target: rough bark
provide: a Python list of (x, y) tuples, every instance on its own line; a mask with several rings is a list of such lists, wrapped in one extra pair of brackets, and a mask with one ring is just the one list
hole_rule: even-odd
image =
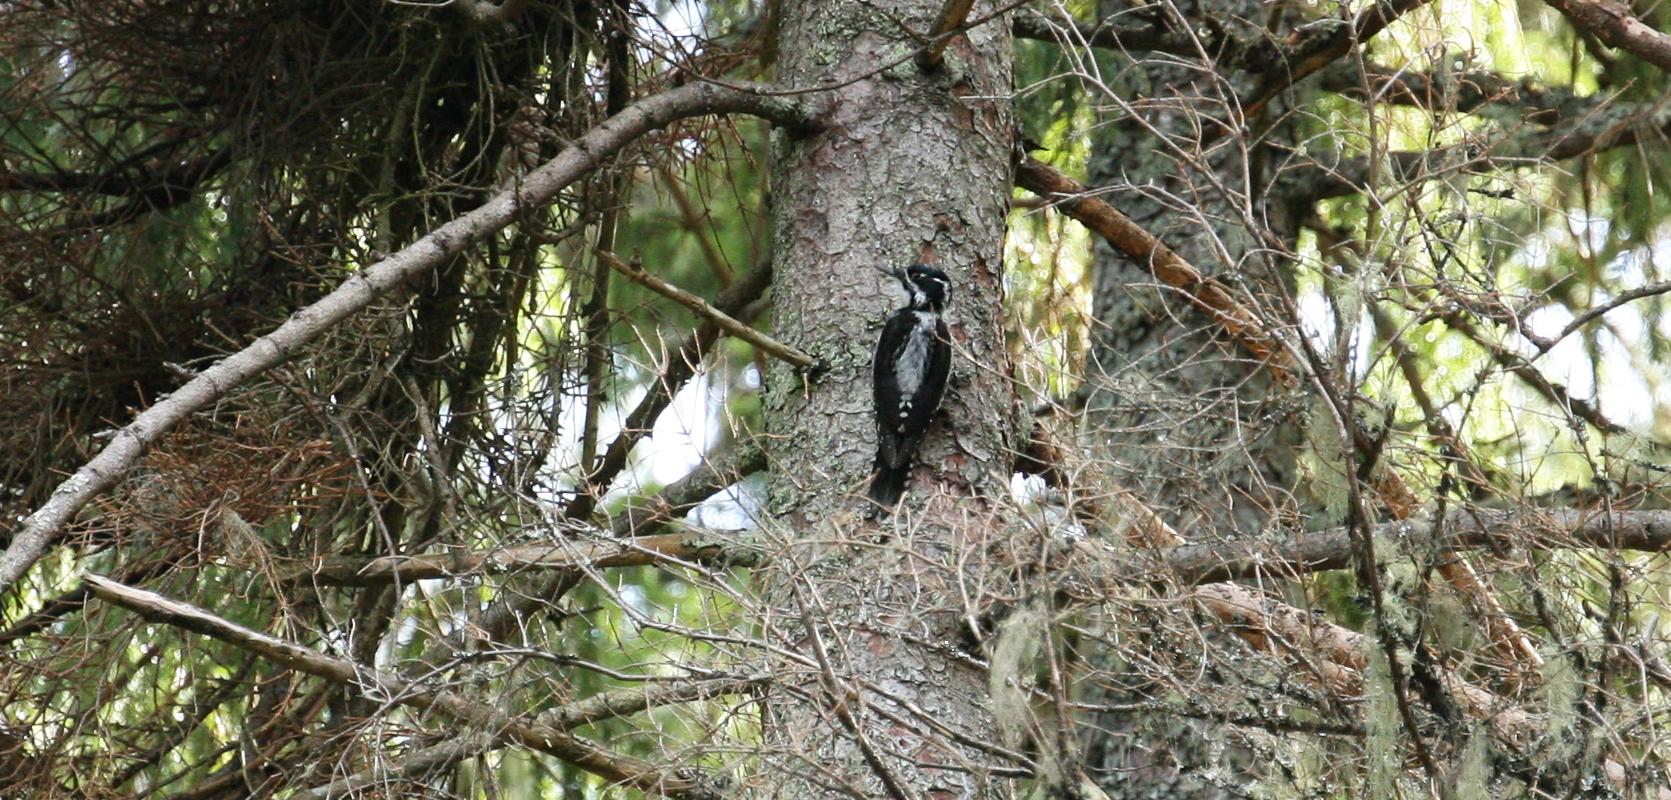
[[(1010, 39), (1008, 20), (1001, 15), (950, 39), (938, 67), (927, 71), (915, 64), (916, 33), (930, 30), (941, 4), (916, 0), (883, 3), (801, 0), (783, 4), (781, 76), (789, 85), (838, 85), (827, 127), (809, 138), (780, 141), (774, 168), (776, 281), (774, 311), (778, 335), (812, 354), (826, 369), (809, 377), (780, 365), (771, 376), (767, 401), (772, 519), (794, 546), (777, 558), (773, 598), (788, 620), (781, 633), (820, 669), (783, 666), (766, 721), (773, 785), (758, 787), (763, 795), (802, 798), (832, 795), (985, 797), (1000, 791), (991, 769), (1018, 765), (996, 753), (994, 722), (985, 707), (986, 679), (943, 645), (956, 640), (974, 590), (963, 584), (966, 557), (982, 554), (992, 496), (1003, 490), (1010, 468), (1014, 409), (1000, 333), (1001, 244), (1011, 176)], [(904, 509), (867, 523), (863, 497), (876, 443), (870, 397), (869, 360), (882, 320), (903, 298), (873, 266), (931, 261), (947, 271), (955, 288), (947, 317), (955, 347), (952, 389), (919, 457)], [(986, 21), (999, 4), (979, 1), (967, 20)]]

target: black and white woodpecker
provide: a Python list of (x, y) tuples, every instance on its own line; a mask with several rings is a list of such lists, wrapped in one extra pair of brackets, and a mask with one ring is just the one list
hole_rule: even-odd
[(952, 292), (946, 274), (933, 266), (914, 264), (907, 267), (876, 268), (899, 280), (908, 295), (908, 304), (894, 312), (886, 322), (873, 357), (873, 392), (878, 431), (876, 470), (869, 491), (869, 499), (883, 508), (893, 508), (905, 490), (914, 457), (942, 400), (948, 380), (951, 360), (950, 336), (942, 314)]

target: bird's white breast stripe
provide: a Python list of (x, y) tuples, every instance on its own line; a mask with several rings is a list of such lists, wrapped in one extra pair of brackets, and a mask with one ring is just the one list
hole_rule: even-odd
[(927, 363), (936, 328), (936, 316), (926, 312), (914, 312), (915, 323), (907, 335), (895, 365), (895, 379), (901, 396), (902, 416), (910, 408), (910, 399), (919, 389), (927, 368)]

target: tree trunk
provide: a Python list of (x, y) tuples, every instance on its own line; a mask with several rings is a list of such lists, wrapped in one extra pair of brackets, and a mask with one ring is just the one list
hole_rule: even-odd
[[(986, 676), (965, 664), (955, 645), (982, 592), (968, 583), (979, 571), (995, 495), (1006, 490), (1016, 417), (1001, 338), (1001, 246), (1011, 182), (1011, 39), (1006, 15), (953, 37), (938, 69), (917, 67), (913, 34), (930, 30), (941, 5), (935, 0), (854, 1), (790, 0), (782, 6), (781, 83), (799, 88), (838, 84), (826, 126), (808, 138), (778, 141), (773, 172), (776, 270), (774, 311), (777, 333), (815, 356), (826, 369), (806, 377), (780, 365), (769, 377), (766, 405), (773, 473), (769, 524), (786, 542), (767, 593), (787, 621), (775, 629), (793, 653), (780, 660), (766, 719), (770, 785), (757, 788), (764, 795), (801, 798), (857, 792), (860, 796), (981, 797), (997, 794), (994, 723), (986, 709)], [(867, 522), (864, 495), (876, 447), (868, 365), (883, 319), (904, 301), (898, 286), (872, 267), (932, 261), (950, 274), (954, 288), (947, 316), (955, 349), (951, 389), (922, 451), (902, 509)], [(994, 14), (998, 2), (978, 2), (968, 19)]]

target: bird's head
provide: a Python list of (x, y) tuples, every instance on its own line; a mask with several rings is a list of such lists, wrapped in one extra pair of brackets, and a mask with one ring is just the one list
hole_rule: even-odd
[(949, 300), (951, 291), (949, 278), (944, 272), (933, 266), (918, 263), (903, 267), (875, 267), (880, 271), (899, 280), (909, 297), (909, 307), (914, 310), (941, 311)]

